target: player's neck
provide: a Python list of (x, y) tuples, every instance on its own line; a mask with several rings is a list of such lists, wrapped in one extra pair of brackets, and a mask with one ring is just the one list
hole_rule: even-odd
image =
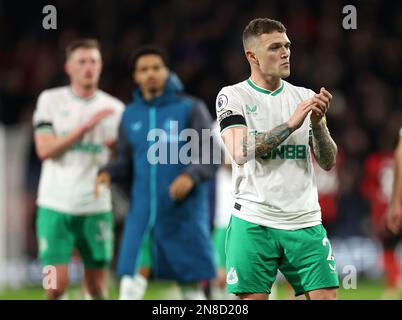
[(73, 93), (75, 95), (83, 99), (88, 99), (92, 97), (96, 94), (97, 86), (85, 87), (80, 86), (72, 83), (70, 86)]
[(161, 96), (163, 92), (163, 90), (153, 91), (147, 91), (143, 90), (142, 93), (143, 93), (143, 97), (145, 101), (150, 101), (155, 98)]
[(253, 74), (250, 77), (251, 81), (256, 85), (262, 88), (270, 91), (274, 91), (280, 87), (281, 83), (281, 78), (272, 78), (274, 77), (263, 78), (262, 76)]

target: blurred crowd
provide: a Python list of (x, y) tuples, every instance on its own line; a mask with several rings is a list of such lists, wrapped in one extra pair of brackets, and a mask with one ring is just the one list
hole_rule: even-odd
[[(67, 84), (67, 78), (63, 71), (64, 49), (71, 40), (80, 37), (96, 37), (101, 41), (104, 65), (100, 88), (128, 103), (134, 90), (130, 72), (129, 58), (132, 51), (141, 44), (155, 43), (165, 48), (170, 56), (170, 65), (184, 83), (187, 91), (206, 100), (210, 113), (215, 118), (215, 98), (221, 87), (241, 81), (248, 77), (249, 71), (242, 47), (241, 36), (246, 23), (254, 17), (269, 17), (283, 21), (292, 44), (290, 83), (318, 91), (323, 85), (335, 96), (328, 115), (328, 126), (340, 150), (337, 172), (337, 181), (327, 215), (323, 209), (324, 221), (331, 236), (363, 235), (371, 237), (373, 228), (370, 222), (370, 203), (365, 192), (366, 159), (377, 152), (391, 152), (395, 148), (402, 122), (402, 85), (400, 73), (402, 69), (402, 3), (376, 0), (362, 1), (298, 1), (294, 0), (266, 1), (233, 0), (227, 1), (199, 0), (195, 1), (181, 0), (164, 1), (136, 0), (107, 1), (93, 0), (82, 1), (60, 0), (53, 3), (57, 10), (57, 30), (44, 30), (42, 26), (43, 12), (39, 2), (27, 1), (22, 5), (17, 1), (0, 1), (0, 122), (9, 125), (25, 122), (30, 124), (38, 93), (47, 88)], [(348, 4), (355, 4), (357, 11), (357, 30), (345, 30), (342, 26), (343, 17), (342, 8)], [(28, 163), (28, 188), (34, 188), (39, 168), (38, 161), (33, 152)]]

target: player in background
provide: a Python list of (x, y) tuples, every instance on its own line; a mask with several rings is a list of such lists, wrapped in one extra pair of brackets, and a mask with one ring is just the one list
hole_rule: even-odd
[(325, 116), (333, 96), (323, 87), (318, 93), (308, 89), (294, 86), (282, 79), (290, 76), (290, 41), (282, 23), (269, 19), (254, 19), (248, 24), (243, 33), (244, 50), (251, 69), (251, 78), (237, 84), (225, 87), (218, 93), (216, 107), (223, 140), (232, 158), (234, 201), (231, 220), (228, 227), (226, 249), (226, 280), (228, 292), (239, 295), (241, 299), (268, 299), (279, 268), (294, 289), (297, 296), (303, 294), (309, 299), (336, 299), (339, 282), (334, 255), (322, 221), (312, 160), (312, 154), (323, 169), (329, 170), (335, 165), (337, 149), (326, 125)]
[(102, 62), (99, 43), (94, 39), (80, 39), (71, 43), (66, 49), (65, 71), (70, 81), (69, 85), (43, 91), (39, 96), (33, 118), (35, 147), (42, 164), (37, 203), (37, 236), (39, 244), (39, 257), (42, 265), (54, 267), (56, 278), (55, 286), (46, 287), (47, 299), (65, 299), (68, 282), (68, 265), (74, 249), (77, 249), (84, 264), (85, 270), (83, 282), (87, 298), (104, 299), (107, 294), (107, 268), (112, 258), (113, 240), (113, 222), (111, 208), (111, 192), (105, 189), (97, 199), (93, 191), (93, 183), (99, 168), (109, 161), (112, 147), (117, 135), (118, 127), (124, 106), (122, 102), (97, 88), (102, 68)]
[[(184, 94), (182, 84), (175, 74), (169, 71), (166, 54), (159, 47), (145, 46), (137, 49), (133, 56), (133, 80), (138, 86), (134, 93), (134, 100), (127, 107), (123, 115), (119, 133), (116, 158), (100, 171), (95, 183), (95, 190), (101, 185), (109, 185), (111, 181), (118, 183), (130, 181), (132, 187), (130, 208), (126, 218), (119, 255), (117, 273), (121, 277), (119, 299), (124, 300), (138, 300), (144, 297), (150, 279), (161, 279), (177, 281), (184, 299), (189, 300), (206, 298), (199, 282), (209, 280), (215, 277), (215, 270), (210, 233), (207, 180), (214, 176), (217, 168), (211, 162), (202, 164), (204, 144), (210, 142), (202, 138), (202, 129), (210, 129), (213, 121), (204, 103), (198, 99)], [(183, 162), (180, 155), (186, 139), (177, 138), (187, 131), (197, 135), (199, 139), (192, 139), (192, 155), (196, 156), (195, 148), (200, 149), (196, 161)], [(151, 137), (158, 132), (166, 137)], [(161, 147), (156, 150), (157, 142)]]
[(396, 250), (398, 244), (401, 240), (401, 234), (400, 223), (401, 205), (400, 184), (401, 178), (399, 169), (401, 164), (402, 146), (401, 139), (394, 153), (392, 146), (393, 140), (388, 135), (383, 139), (379, 150), (367, 157), (364, 167), (364, 179), (361, 186), (362, 192), (370, 204), (372, 226), (382, 245), (383, 249), (382, 263), (384, 268), (385, 278), (385, 288), (382, 299), (399, 299), (401, 292), (401, 268)]
[(392, 189), (392, 193), (390, 205), (387, 216), (387, 226), (393, 234), (397, 234), (401, 232), (402, 222), (402, 127), (399, 133), (399, 141), (394, 153), (394, 162), (395, 160)]

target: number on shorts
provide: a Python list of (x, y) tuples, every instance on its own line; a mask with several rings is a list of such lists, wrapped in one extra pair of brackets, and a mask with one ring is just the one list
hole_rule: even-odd
[(329, 245), (329, 250), (327, 258), (328, 261), (332, 261), (334, 260), (334, 256), (332, 254), (332, 249), (329, 239), (326, 237), (324, 237), (322, 241), (323, 246)]

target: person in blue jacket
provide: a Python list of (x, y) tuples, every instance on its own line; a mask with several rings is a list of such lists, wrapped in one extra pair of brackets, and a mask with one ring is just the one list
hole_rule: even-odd
[[(209, 138), (202, 139), (202, 129), (211, 129), (212, 119), (205, 105), (201, 100), (184, 94), (182, 85), (177, 76), (168, 70), (166, 54), (158, 47), (146, 46), (140, 48), (133, 54), (134, 80), (139, 87), (134, 93), (133, 102), (127, 106), (121, 120), (116, 159), (99, 172), (95, 185), (95, 192), (100, 193), (99, 185), (122, 181), (131, 176), (131, 202), (129, 211), (125, 221), (117, 268), (118, 275), (122, 276), (120, 284), (120, 299), (143, 299), (149, 278), (175, 280), (179, 284), (184, 299), (205, 299), (205, 295), (200, 285), (200, 281), (214, 279), (215, 269), (210, 230), (207, 180), (213, 177), (217, 169), (210, 156), (207, 161), (202, 161), (202, 151), (214, 149)], [(192, 161), (187, 160), (190, 152)]]

